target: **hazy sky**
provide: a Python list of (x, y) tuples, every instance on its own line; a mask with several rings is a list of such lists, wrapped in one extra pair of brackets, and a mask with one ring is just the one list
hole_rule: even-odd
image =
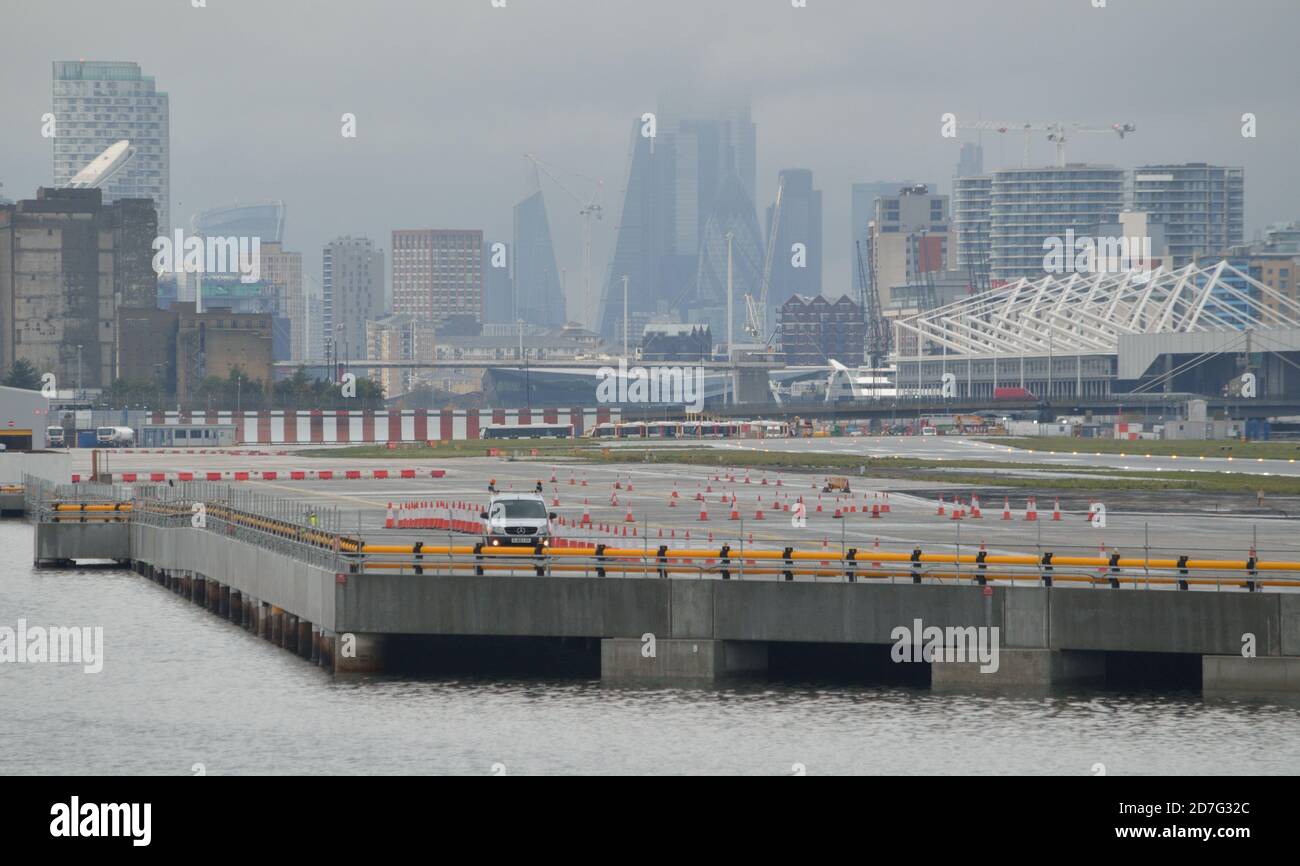
[[(664, 89), (749, 89), (758, 133), (759, 214), (769, 202), (781, 167), (809, 167), (824, 197), (825, 293), (836, 295), (850, 287), (850, 184), (905, 176), (935, 179), (946, 192), (961, 142), (940, 137), (940, 118), (1136, 123), (1138, 132), (1122, 142), (1108, 134), (1077, 137), (1070, 147), (1070, 160), (1114, 163), (1207, 161), (1246, 167), (1247, 237), (1270, 222), (1300, 218), (1300, 67), (1296, 60), (1298, 0), (1112, 0), (1004, 0), (809, 0), (803, 9), (786, 0), (507, 0), (505, 9), (484, 0), (211, 0), (201, 9), (186, 0), (0, 0), (0, 181), (8, 198), (28, 197), (53, 178), (51, 143), (40, 136), (40, 116), (50, 109), (52, 60), (136, 60), (170, 96), (173, 221), (181, 225), (194, 211), (239, 200), (284, 199), (288, 206), (285, 246), (302, 252), (307, 273), (319, 278), (321, 245), (334, 234), (367, 234), (387, 250), (392, 228), (483, 228), (488, 240), (510, 240), (512, 207), (526, 190), (525, 152), (605, 182), (606, 219), (594, 232), (594, 283), (601, 286), (623, 195), (630, 120), (651, 110)], [(581, 289), (582, 252), (578, 205), (544, 179), (559, 266), (567, 270), (571, 316)], [(1022, 138), (984, 134), (986, 169), (1020, 162)], [(1258, 137), (1242, 138), (1240, 117), (1247, 111), (1258, 116)], [(343, 112), (357, 115), (357, 139), (339, 136)], [(1035, 142), (1035, 163), (1049, 163), (1055, 153), (1047, 141)], [(580, 193), (581, 178), (564, 177)]]

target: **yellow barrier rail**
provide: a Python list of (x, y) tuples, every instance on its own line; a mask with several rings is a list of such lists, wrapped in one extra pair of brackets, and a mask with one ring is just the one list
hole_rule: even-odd
[(363, 544), (351, 559), (354, 572), (414, 571), (418, 573), (462, 572), (471, 568), (478, 574), (534, 570), (538, 575), (556, 573), (637, 576), (717, 576), (725, 579), (770, 578), (792, 580), (797, 577), (863, 579), (963, 581), (981, 584), (1004, 582), (1064, 583), (1113, 586), (1241, 587), (1252, 591), (1264, 587), (1300, 588), (1300, 562), (1278, 561), (1127, 557), (1116, 554), (1107, 557), (977, 553), (926, 553), (917, 547), (909, 553), (850, 549), (846, 551), (740, 550), (726, 545), (716, 548), (622, 548), (599, 545), (529, 548), (497, 547), (481, 544)]

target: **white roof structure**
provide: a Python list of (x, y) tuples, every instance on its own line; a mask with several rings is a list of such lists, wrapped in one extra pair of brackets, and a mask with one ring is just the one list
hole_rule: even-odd
[(1300, 304), (1223, 261), (1207, 268), (1191, 264), (1175, 270), (1162, 267), (1146, 272), (1047, 275), (1037, 280), (1022, 279), (1010, 285), (985, 292), (894, 322), (896, 358), (912, 359), (937, 355), (978, 357), (1118, 354), (1119, 338), (1124, 335), (1241, 331), (1245, 328), (1300, 328)]

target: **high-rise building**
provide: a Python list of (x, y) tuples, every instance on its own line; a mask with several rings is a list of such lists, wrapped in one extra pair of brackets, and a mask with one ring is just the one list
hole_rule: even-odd
[[(751, 295), (757, 306), (761, 285), (761, 266), (764, 250), (753, 204), (736, 175), (731, 175), (725, 182), (703, 231), (694, 292), (686, 303), (683, 314), (689, 321), (707, 324), (717, 340), (726, 340), (729, 336), (734, 344), (766, 341), (771, 335), (770, 317), (764, 315), (764, 321), (756, 323), (763, 333), (746, 335), (747, 321), (745, 295)], [(730, 246), (732, 332), (728, 332), (728, 233), (732, 236)], [(632, 330), (628, 343), (640, 343), (641, 331)]]
[(1124, 207), (1124, 170), (1111, 166), (1071, 164), (1062, 167), (1017, 168), (999, 170), (993, 173), (990, 191), (990, 280), (1007, 282), (1022, 278), (1039, 279), (1044, 276), (1045, 243), (1054, 238), (1065, 239), (1071, 231), (1076, 238), (1096, 236), (1101, 223), (1117, 222)]
[(310, 358), (307, 340), (308, 333), (306, 303), (303, 286), (302, 255), (297, 252), (284, 251), (281, 243), (261, 243), (260, 248), (260, 277), (274, 288), (275, 306), (273, 325), (273, 350), (275, 360), (303, 361)]
[[(756, 134), (747, 99), (712, 101), (695, 96), (672, 95), (660, 99), (653, 138), (641, 120), (633, 121), (628, 176), (616, 242), (602, 295), (597, 329), (608, 338), (618, 339), (623, 318), (623, 275), (629, 279), (628, 321), (643, 323), (659, 316), (690, 318), (689, 305), (700, 298), (701, 254), (708, 243), (708, 223), (720, 224), (729, 218), (717, 211), (734, 212), (740, 199), (746, 200), (751, 213), (754, 209), (756, 174)], [(640, 332), (634, 330), (629, 343), (639, 342)], [(752, 215), (744, 220), (757, 226), (757, 217)], [(705, 285), (706, 296), (713, 288)]]
[(485, 243), (483, 255), (483, 320), (485, 324), (491, 323), (496, 324), (512, 323), (516, 322), (514, 283), (511, 270), (511, 250), (509, 245), (502, 242)]
[[(408, 315), (393, 315), (365, 322), (365, 335), (366, 359), (380, 361), (402, 361), (433, 360), (436, 354), (436, 324), (430, 320), (421, 319)], [(387, 398), (400, 396), (411, 389), (415, 381), (416, 371), (403, 368), (377, 368), (377, 376)]]
[(1138, 167), (1133, 174), (1133, 206), (1135, 210), (1148, 212), (1153, 222), (1164, 225), (1173, 266), (1180, 267), (1203, 257), (1221, 256), (1231, 247), (1241, 244), (1244, 236), (1244, 170), (1239, 167), (1214, 166), (1203, 163), (1190, 163), (1179, 165), (1147, 165)]
[[(851, 233), (850, 246), (852, 281), (856, 297), (860, 297), (862, 291), (856, 262), (857, 244), (861, 245), (867, 279), (871, 280), (870, 271), (866, 261), (869, 224), (875, 215), (875, 200), (881, 196), (897, 194), (900, 189), (919, 185), (914, 181), (905, 179), (896, 181), (861, 182), (852, 184), (851, 191)], [(927, 188), (932, 188), (931, 184), (926, 184)]]
[(869, 226), (870, 280), (878, 289), (882, 307), (890, 306), (893, 288), (901, 286), (919, 286), (938, 277), (947, 269), (950, 252), (957, 247), (950, 220), (949, 196), (930, 193), (926, 185), (914, 185), (897, 190), (894, 194), (877, 197), (875, 215)]
[(992, 175), (968, 175), (954, 178), (952, 206), (952, 224), (957, 237), (957, 249), (955, 268), (967, 274), (971, 278), (972, 288), (979, 289), (989, 289), (990, 219)]
[[(189, 231), (191, 235), (202, 238), (246, 238), (250, 249), (255, 238), (259, 246), (264, 243), (283, 243), (286, 209), (284, 201), (273, 200), (216, 207), (194, 214), (190, 220)], [(176, 274), (177, 286), (177, 300), (194, 302), (201, 291), (205, 305), (214, 291), (219, 298), (227, 287), (217, 287), (218, 283), (231, 283), (230, 275), (182, 272)], [(234, 293), (245, 299), (249, 292), (234, 286)], [(243, 312), (261, 312), (262, 310), (247, 309)]]
[(53, 141), (53, 172), (55, 186), (64, 186), (83, 168), (113, 144), (126, 138), (135, 152), (128, 163), (103, 186), (104, 202), (125, 198), (152, 198), (156, 209), (159, 234), (170, 234), (170, 209), (169, 102), (167, 93), (157, 91), (154, 77), (143, 75), (138, 63), (107, 61), (57, 61), (53, 63), (52, 106), (55, 122)]
[(334, 349), (342, 350), (343, 346), (358, 347), (366, 345), (366, 321), (382, 317), (385, 313), (384, 254), (368, 237), (339, 236), (326, 244), (323, 251), (321, 291), (321, 327), (320, 342), (312, 346), (323, 357), (335, 357)]
[(17, 359), (27, 360), (41, 374), (54, 373), (58, 387), (99, 388), (111, 385), (114, 375), (117, 308), (148, 309), (156, 291), (157, 277), (152, 266), (152, 242), (157, 233), (155, 206), (150, 199), (123, 199), (104, 205), (101, 189), (41, 189), (35, 198), (0, 207), (0, 367), (7, 371)]
[(483, 232), (479, 230), (398, 229), (392, 232), (392, 310), (394, 315), (409, 315), (417, 319), (444, 322), (451, 318), (470, 319), (481, 324), (483, 313)]
[(528, 323), (549, 326), (562, 326), (566, 320), (565, 300), (554, 252), (545, 203), (534, 165), (532, 191), (515, 206), (513, 223), (514, 283), (514, 317)]
[(954, 178), (962, 178), (984, 174), (984, 158), (982, 145), (965, 141), (961, 147), (959, 161), (955, 170)]
[[(792, 169), (779, 172), (782, 191), (779, 225), (775, 227), (776, 234), (769, 291), (769, 307), (774, 321), (776, 312), (791, 295), (817, 296), (822, 292), (822, 192), (813, 188), (812, 171), (804, 169)], [(772, 237), (775, 204), (768, 206), (766, 222), (767, 236)]]

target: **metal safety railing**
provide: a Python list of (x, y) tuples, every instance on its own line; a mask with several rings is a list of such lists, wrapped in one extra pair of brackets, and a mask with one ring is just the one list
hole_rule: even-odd
[(358, 547), (357, 538), (341, 532), (342, 519), (339, 510), (205, 481), (137, 487), (130, 518), (146, 525), (199, 530), (246, 542), (324, 567), (338, 570), (341, 552)]

